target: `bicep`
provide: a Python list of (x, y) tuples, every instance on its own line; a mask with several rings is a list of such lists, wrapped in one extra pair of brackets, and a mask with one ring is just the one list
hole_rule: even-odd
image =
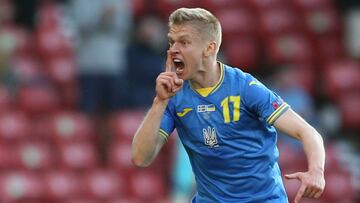
[(299, 140), (303, 140), (301, 138), (302, 132), (312, 128), (311, 127), (301, 116), (300, 116), (290, 108), (288, 110), (283, 113), (280, 117), (278, 117), (274, 123), (275, 128), (284, 133)]

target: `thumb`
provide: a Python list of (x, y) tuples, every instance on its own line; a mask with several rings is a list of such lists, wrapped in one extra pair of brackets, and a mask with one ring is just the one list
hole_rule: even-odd
[(176, 78), (175, 81), (174, 81), (177, 86), (181, 86), (183, 84), (183, 80), (181, 79)]
[(302, 173), (296, 172), (298, 173), (286, 174), (285, 177), (287, 179), (300, 179), (300, 174)]

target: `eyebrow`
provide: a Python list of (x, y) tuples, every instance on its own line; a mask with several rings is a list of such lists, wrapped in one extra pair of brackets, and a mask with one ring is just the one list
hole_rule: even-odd
[[(182, 39), (186, 39), (191, 38), (191, 35), (187, 34), (183, 34), (185, 35), (181, 35), (177, 38), (181, 40)], [(168, 34), (168, 38), (169, 42), (171, 40), (173, 40), (173, 37), (172, 39), (170, 34)]]

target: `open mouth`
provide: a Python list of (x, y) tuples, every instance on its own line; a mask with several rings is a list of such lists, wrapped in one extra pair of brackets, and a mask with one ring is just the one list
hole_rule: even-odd
[(177, 75), (181, 75), (183, 71), (185, 66), (184, 62), (180, 59), (175, 58), (174, 60), (173, 58), (174, 68), (175, 66), (175, 71)]

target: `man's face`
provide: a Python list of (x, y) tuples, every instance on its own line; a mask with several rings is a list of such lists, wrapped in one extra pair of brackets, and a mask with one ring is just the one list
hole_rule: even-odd
[(203, 53), (206, 47), (204, 42), (199, 31), (195, 27), (188, 24), (184, 24), (180, 25), (175, 25), (171, 26), (168, 34), (170, 55), (172, 60), (175, 71), (179, 78), (186, 80), (192, 79), (196, 73), (199, 69), (201, 65), (203, 57)]

